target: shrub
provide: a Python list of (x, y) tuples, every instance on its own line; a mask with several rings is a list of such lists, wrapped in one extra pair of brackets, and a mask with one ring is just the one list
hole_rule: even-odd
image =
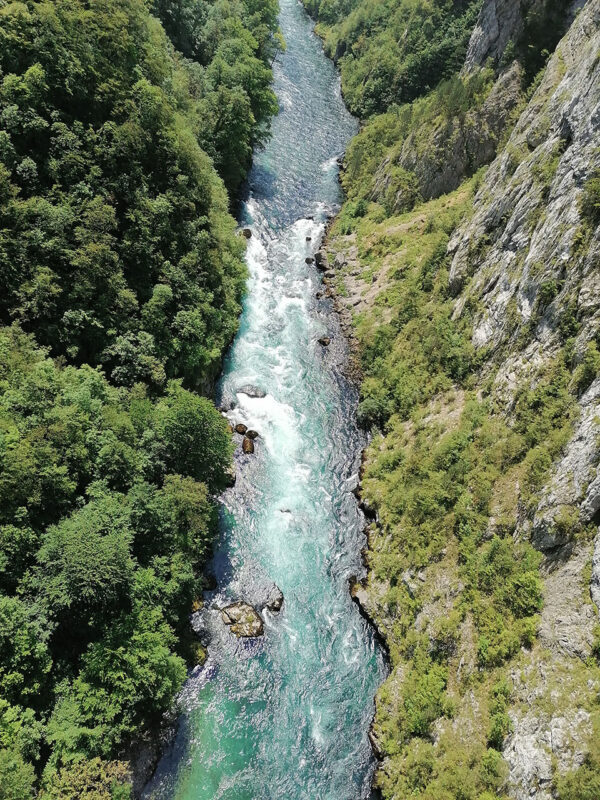
[(65, 767), (52, 774), (46, 782), (38, 800), (130, 800), (131, 794), (129, 769), (127, 763), (115, 761), (103, 761), (97, 757), (88, 761), (80, 761), (69, 767)]
[(541, 284), (538, 293), (539, 301), (542, 307), (549, 305), (556, 296), (559, 290), (557, 282), (554, 279)]
[(600, 175), (594, 175), (588, 179), (584, 185), (583, 191), (580, 202), (580, 211), (584, 220), (591, 225), (595, 226), (600, 223)]
[(590, 385), (600, 372), (600, 353), (595, 342), (588, 343), (588, 344), (582, 360), (576, 369), (573, 375), (573, 381), (579, 393), (583, 393)]
[(588, 758), (581, 767), (556, 779), (556, 797), (560, 800), (596, 800), (600, 795), (600, 765), (594, 760)]

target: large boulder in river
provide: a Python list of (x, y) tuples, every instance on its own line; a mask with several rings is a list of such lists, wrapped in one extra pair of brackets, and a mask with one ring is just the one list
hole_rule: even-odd
[(253, 440), (259, 437), (259, 433), (255, 430), (251, 429), (247, 429), (246, 434), (247, 438)]
[(222, 619), (225, 625), (229, 626), (231, 631), (238, 637), (253, 637), (262, 636), (264, 632), (263, 620), (257, 611), (250, 605), (242, 601), (238, 601), (223, 608), (221, 612)]
[(255, 449), (253, 440), (245, 436), (242, 442), (242, 449), (243, 453), (248, 454), (253, 454)]
[(247, 426), (246, 425), (242, 423), (238, 423), (235, 427), (235, 432), (241, 435), (245, 435), (247, 430)]

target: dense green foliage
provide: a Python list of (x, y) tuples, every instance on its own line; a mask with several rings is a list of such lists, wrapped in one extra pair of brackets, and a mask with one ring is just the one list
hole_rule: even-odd
[(323, 36), (327, 53), (339, 60), (344, 96), (351, 111), (362, 118), (386, 111), (390, 105), (409, 102), (436, 86), (441, 80), (450, 76), (462, 66), (469, 38), (481, 4), (479, 0), (446, 0), (440, 3), (427, 0), (386, 0), (382, 3), (365, 0), (305, 0), (305, 5), (319, 21), (319, 32)]
[(2, 446), (0, 552), (0, 658), (1, 725), (19, 733), (9, 741), (18, 751), (10, 756), (38, 759), (41, 748), (51, 747), (51, 767), (99, 755), (108, 759), (147, 722), (158, 719), (171, 704), (185, 675), (185, 630), (187, 613), (200, 588), (199, 569), (209, 551), (214, 527), (214, 509), (209, 495), (223, 486), (232, 446), (225, 422), (209, 401), (172, 382), (159, 402), (152, 401), (143, 383), (129, 389), (112, 387), (100, 371), (89, 366), (60, 368), (14, 326), (0, 333), (0, 425)]
[(209, 154), (230, 193), (235, 194), (247, 172), (254, 146), (262, 143), (268, 134), (270, 119), (277, 109), (276, 99), (270, 87), (271, 78), (270, 63), (285, 44), (277, 28), (278, 3), (274, 0), (215, 0), (154, 0), (152, 7), (177, 50), (190, 60), (183, 64), (195, 103), (193, 109), (195, 130), (202, 148)]
[(4, 290), (0, 303), (2, 322), (17, 320), (53, 351), (77, 363), (103, 363), (115, 382), (129, 386), (139, 379), (161, 388), (169, 377), (183, 377), (188, 385), (201, 385), (216, 372), (222, 350), (233, 334), (243, 283), (242, 246), (234, 235), (226, 195), (202, 146), (228, 170), (229, 185), (236, 188), (247, 167), (252, 145), (264, 135), (266, 123), (276, 106), (269, 84), (271, 72), (260, 56), (274, 22), (271, 12), (266, 21), (254, 20), (263, 41), (259, 43), (238, 16), (246, 10), (214, 5), (212, 24), (220, 30), (206, 66), (181, 60), (172, 50), (159, 23), (150, 16), (141, 0), (118, 3), (108, 0), (91, 8), (67, 1), (58, 3), (0, 4), (0, 120), (0, 261)]
[(209, 388), (236, 327), (244, 281), (243, 246), (228, 208), (248, 168), (253, 147), (265, 138), (276, 103), (270, 85), (270, 63), (281, 45), (274, 2), (157, 2), (152, 8), (142, 0), (60, 0), (16, 3), (0, 0), (0, 272), (2, 279), (0, 346), (0, 799), (123, 800), (129, 796), (127, 764), (119, 760), (140, 731), (158, 722), (170, 707), (199, 649), (190, 636), (187, 616), (202, 587), (201, 569), (210, 551), (215, 525), (215, 497), (225, 486), (233, 452), (227, 425), (212, 403), (192, 390)]

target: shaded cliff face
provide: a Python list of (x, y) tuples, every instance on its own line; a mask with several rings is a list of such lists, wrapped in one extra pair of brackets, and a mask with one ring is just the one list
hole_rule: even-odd
[[(444, 159), (419, 159), (435, 145), (431, 127), (414, 128), (396, 144), (405, 167), (429, 171), (428, 190), (408, 204), (384, 201), (398, 175), (390, 158), (373, 171), (376, 188), (362, 205), (352, 193), (360, 176), (360, 147), (349, 151), (345, 180), (350, 198), (332, 229), (326, 246), (328, 276), (345, 328), (353, 338), (362, 383), (360, 415), (374, 433), (362, 470), (362, 498), (375, 520), (369, 528), (369, 577), (359, 596), (387, 640), (394, 670), (379, 692), (373, 735), (384, 756), (378, 779), (385, 797), (571, 799), (592, 796), (600, 781), (597, 637), (600, 590), (600, 145), (600, 0), (591, 0), (581, 9), (567, 8), (568, 30), (529, 91), (516, 84), (512, 101), (492, 100), (504, 84), (531, 68), (524, 57), (497, 69), (461, 122), (450, 115), (449, 124), (457, 126), (486, 106), (492, 113), (503, 107), (506, 130), (488, 169), (469, 179), (470, 169), (452, 171)], [(524, 44), (534, 25), (531, 4), (490, 2), (485, 2), (471, 40), (463, 75), (476, 74), (488, 57), (500, 62), (511, 41)], [(377, 135), (388, 132), (387, 147), (396, 146), (383, 120)]]

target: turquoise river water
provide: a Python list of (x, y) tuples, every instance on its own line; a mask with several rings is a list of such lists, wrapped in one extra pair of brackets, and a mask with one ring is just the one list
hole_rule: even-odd
[[(232, 423), (242, 422), (259, 432), (255, 455), (236, 454), (237, 482), (224, 496), (221, 531), (213, 566), (219, 585), (194, 623), (210, 651), (206, 664), (191, 675), (181, 697), (182, 714), (174, 742), (163, 758), (144, 796), (161, 800), (362, 800), (370, 797), (370, 784), (375, 765), (367, 735), (374, 708), (373, 696), (385, 673), (385, 662), (372, 633), (348, 594), (348, 577), (361, 573), (360, 550), (364, 544), (363, 519), (353, 495), (364, 439), (354, 424), (357, 395), (341, 373), (347, 349), (328, 300), (316, 300), (321, 278), (306, 260), (319, 246), (327, 216), (335, 212), (340, 201), (337, 162), (357, 125), (344, 107), (334, 66), (325, 57), (308, 18), (298, 0), (281, 0), (280, 23), (288, 48), (275, 64), (275, 89), (281, 106), (267, 146), (256, 154), (240, 223), (253, 229), (247, 252), (249, 280), (240, 329), (225, 363), (218, 397)], [(278, 615), (264, 610), (265, 636), (238, 641), (222, 623), (219, 608), (238, 598), (261, 607), (274, 583), (282, 590), (286, 601)], [(250, 385), (259, 389), (260, 398), (238, 391)], [(330, 347), (322, 347), (317, 339), (325, 334), (333, 338)]]

